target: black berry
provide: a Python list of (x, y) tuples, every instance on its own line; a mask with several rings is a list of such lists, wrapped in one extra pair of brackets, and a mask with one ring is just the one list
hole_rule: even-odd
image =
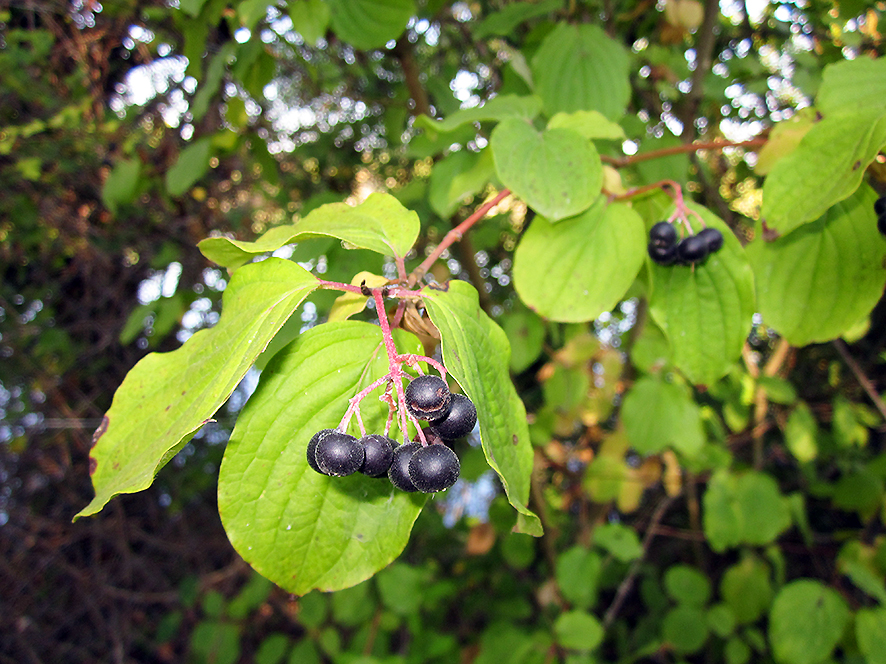
[(878, 216), (877, 226), (879, 231), (882, 235), (886, 236), (886, 212)]
[(364, 448), (355, 437), (338, 431), (333, 432), (319, 438), (315, 451), (315, 459), (320, 472), (332, 476), (345, 476), (354, 473), (362, 466), (364, 459)]
[(700, 262), (708, 255), (708, 245), (705, 239), (698, 235), (687, 237), (680, 241), (677, 247), (677, 257), (681, 262), (689, 264)]
[(431, 422), (430, 430), (444, 440), (453, 440), (463, 437), (472, 431), (477, 421), (477, 410), (473, 403), (467, 396), (460, 394), (453, 394), (451, 398), (451, 405), (449, 413), (444, 417)]
[(408, 470), (409, 464), (414, 453), (423, 448), (420, 442), (412, 442), (400, 446), (394, 449), (392, 463), (388, 471), (388, 476), (392, 484), (397, 488), (403, 491), (410, 492), (416, 492), (418, 490), (409, 475)]
[(434, 493), (447, 489), (455, 483), (459, 476), (460, 464), (456, 453), (444, 444), (433, 444), (419, 449), (412, 454), (408, 464), (408, 474), (414, 485), (419, 491), (426, 493)]
[(451, 402), (451, 394), (445, 381), (441, 377), (430, 375), (424, 375), (416, 378), (409, 383), (405, 390), (405, 401), (407, 409), (412, 416), (420, 420), (438, 419), (445, 416), (449, 410)]
[(674, 263), (677, 259), (677, 245), (664, 246), (660, 246), (650, 242), (648, 246), (648, 253), (650, 257), (655, 263), (666, 266)]
[(334, 432), (334, 429), (324, 429), (314, 434), (308, 444), (306, 452), (307, 461), (310, 467), (315, 471), (322, 474), (326, 474), (318, 467), (315, 456), (316, 448), (319, 441), (328, 434)]
[(391, 465), (393, 458), (393, 453), (396, 443), (389, 437), (377, 434), (368, 434), (359, 440), (364, 450), (364, 461), (359, 471), (367, 476), (375, 478), (386, 475)]
[(650, 242), (656, 246), (661, 247), (668, 247), (676, 245), (678, 238), (677, 230), (670, 222), (662, 221), (653, 225), (649, 232)]
[(874, 208), (875, 214), (879, 217), (883, 217), (886, 212), (886, 196), (882, 196), (876, 200), (874, 204)]
[(722, 234), (718, 229), (711, 227), (707, 227), (699, 232), (696, 236), (704, 239), (707, 245), (708, 254), (712, 254), (718, 251), (722, 248), (724, 239)]

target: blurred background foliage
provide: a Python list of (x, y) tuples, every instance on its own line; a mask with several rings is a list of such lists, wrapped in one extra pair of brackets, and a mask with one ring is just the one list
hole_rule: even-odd
[[(443, 117), (506, 93), (527, 94), (533, 53), (559, 22), (595, 23), (631, 51), (631, 88), (624, 149), (649, 151), (697, 140), (766, 138), (774, 123), (803, 115), (829, 62), (883, 54), (884, 3), (843, 1), (541, 0), (536, 2), (403, 0), (8, 0), (0, 5), (0, 626), (0, 662), (571, 662), (883, 662), (886, 649), (883, 403), (872, 401), (886, 377), (882, 302), (851, 340), (794, 349), (756, 318), (742, 364), (703, 393), (661, 379), (667, 351), (638, 296), (589, 324), (548, 324), (516, 301), (511, 283), (512, 252), (530, 215), (517, 200), (500, 208), (446, 255), (435, 276), (468, 279), (511, 339), (513, 378), (528, 408), (536, 460), (532, 505), (547, 525), (543, 539), (511, 534), (513, 514), (475, 447), (463, 452), (464, 481), (422, 513), (404, 556), (368, 582), (338, 593), (290, 597), (250, 571), (229, 546), (219, 523), (214, 490), (223, 446), (236, 414), (256, 382), (252, 373), (225, 406), (143, 493), (116, 498), (101, 515), (72, 524), (71, 517), (92, 496), (86, 459), (92, 435), (124, 375), (148, 350), (173, 350), (197, 329), (214, 324), (228, 275), (201, 257), (195, 242), (218, 233), (245, 240), (323, 204), (387, 190), (421, 215), (422, 227), (416, 260), (489, 194), (459, 175), (489, 172), (480, 152), (489, 138), (482, 121), (433, 135), (416, 127), (416, 115)], [(675, 154), (619, 169), (626, 184), (675, 179), (744, 238), (752, 234), (760, 200), (758, 153), (746, 149)], [(691, 463), (670, 451), (645, 455), (630, 447), (616, 416), (629, 385), (667, 411), (700, 418), (706, 453)], [(313, 240), (284, 251), (325, 278), (347, 282), (361, 270), (393, 276), (391, 263), (332, 241)], [(287, 326), (288, 339), (327, 317), (335, 294), (313, 294)], [(879, 160), (868, 174), (882, 194), (886, 176)]]

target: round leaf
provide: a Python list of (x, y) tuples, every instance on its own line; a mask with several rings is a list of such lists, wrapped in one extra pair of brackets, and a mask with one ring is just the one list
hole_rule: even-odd
[(704, 606), (710, 597), (711, 588), (709, 579), (696, 568), (685, 565), (675, 565), (668, 568), (664, 578), (665, 589), (669, 596), (677, 602), (693, 606)]
[(557, 642), (563, 647), (578, 650), (591, 650), (597, 647), (602, 641), (604, 633), (602, 627), (596, 617), (583, 611), (576, 611), (563, 612), (556, 620), (554, 627)]
[(687, 605), (680, 605), (667, 612), (662, 622), (662, 638), (678, 652), (683, 653), (691, 653), (696, 652), (702, 648), (708, 636), (708, 626), (704, 612), (699, 608)]
[(599, 156), (592, 143), (573, 130), (565, 129), (550, 129), (539, 132), (523, 119), (505, 118), (493, 130), (490, 142), (496, 170), (501, 181), (538, 213), (554, 221), (575, 215), (587, 209), (597, 198), (603, 185), (603, 169)]
[(514, 283), (520, 297), (528, 306), (544, 317), (561, 322), (578, 322), (590, 320), (611, 309), (623, 298), (643, 264), (645, 253), (645, 229), (641, 218), (627, 206), (619, 204), (608, 205), (601, 196), (592, 207), (578, 215), (555, 224), (542, 217), (535, 217), (516, 249), (514, 261)]
[[(357, 584), (391, 562), (402, 551), (425, 497), (396, 491), (386, 478), (372, 479), (358, 473), (344, 478), (319, 475), (308, 466), (305, 451), (310, 437), (320, 429), (336, 427), (348, 405), (348, 399), (362, 388), (387, 373), (388, 367), (379, 326), (347, 321), (312, 328), (270, 362), (257, 389), (238, 418), (226, 450), (219, 477), (219, 512), (231, 543), (254, 569), (290, 592), (303, 594), (313, 589), (336, 590)], [(382, 432), (388, 407), (377, 400), (381, 386), (362, 402), (361, 413), (369, 431)], [(400, 352), (420, 352), (416, 338), (396, 330)]]
[(884, 263), (886, 244), (878, 232), (873, 206), (877, 196), (869, 186), (863, 185), (853, 196), (833, 206), (818, 219), (772, 242), (765, 242), (761, 237), (747, 247), (748, 255), (755, 273), (758, 307), (766, 323), (774, 328), (792, 344), (798, 346), (825, 341), (838, 337), (869, 313), (882, 295), (886, 278)]
[(849, 618), (849, 611), (844, 600), (833, 590), (814, 580), (802, 579), (785, 585), (773, 602), (769, 624), (769, 637), (775, 660), (780, 664), (817, 664), (827, 659), (839, 641)]
[[(754, 308), (753, 275), (741, 244), (726, 224), (701, 206), (692, 206), (702, 217), (707, 225), (722, 231), (724, 243), (720, 251), (708, 257), (703, 264), (694, 266), (662, 266), (650, 263), (652, 294), (650, 300), (650, 313), (668, 338), (672, 351), (671, 360), (693, 383), (710, 385), (727, 373), (740, 354), (751, 325)], [(702, 228), (697, 220), (690, 216), (695, 234)]]

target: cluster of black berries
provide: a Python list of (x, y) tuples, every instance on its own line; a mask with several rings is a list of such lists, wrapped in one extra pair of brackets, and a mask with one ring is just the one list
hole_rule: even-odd
[(471, 433), (477, 420), (477, 411), (470, 399), (460, 394), (452, 394), (443, 379), (437, 376), (425, 375), (412, 380), (407, 387), (404, 394), (407, 411), (416, 419), (429, 421), (430, 425), (424, 432), (428, 445), (415, 441), (398, 446), (390, 437), (376, 434), (369, 434), (360, 439), (334, 429), (324, 429), (313, 436), (307, 447), (307, 462), (316, 472), (332, 476), (344, 476), (359, 472), (371, 477), (387, 476), (393, 485), (402, 491), (432, 493), (442, 491), (453, 485), (458, 478), (460, 469), (459, 459), (453, 450), (442, 442), (455, 440)]
[(653, 225), (649, 232), (650, 241), (648, 245), (648, 252), (651, 259), (661, 265), (669, 265), (676, 264), (689, 265), (703, 262), (709, 255), (718, 251), (723, 246), (723, 234), (718, 230), (711, 227), (706, 227), (697, 234), (686, 237), (678, 241), (678, 234), (676, 229), (670, 222), (662, 221)]
[(879, 232), (886, 237), (886, 196), (882, 196), (875, 201), (874, 208), (877, 218), (877, 225)]

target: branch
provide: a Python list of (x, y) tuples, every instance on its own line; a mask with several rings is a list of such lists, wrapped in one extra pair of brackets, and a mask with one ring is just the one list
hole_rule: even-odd
[(886, 404), (876, 390), (871, 382), (864, 373), (861, 368), (851, 355), (845, 343), (842, 339), (834, 339), (832, 343), (859, 383), (885, 420), (886, 418)]
[(423, 277), (445, 250), (455, 242), (461, 239), (472, 226), (479, 221), (496, 205), (511, 193), (509, 189), (503, 189), (492, 199), (486, 202), (464, 221), (447, 233), (441, 242), (434, 250), (408, 277), (407, 286), (411, 288)]
[(614, 157), (602, 155), (600, 160), (617, 168), (624, 167), (639, 162), (679, 154), (704, 150), (720, 150), (731, 147), (761, 147), (767, 143), (768, 139), (760, 137), (743, 141), (723, 141), (719, 140), (702, 142), (696, 142), (664, 148), (622, 157)]

